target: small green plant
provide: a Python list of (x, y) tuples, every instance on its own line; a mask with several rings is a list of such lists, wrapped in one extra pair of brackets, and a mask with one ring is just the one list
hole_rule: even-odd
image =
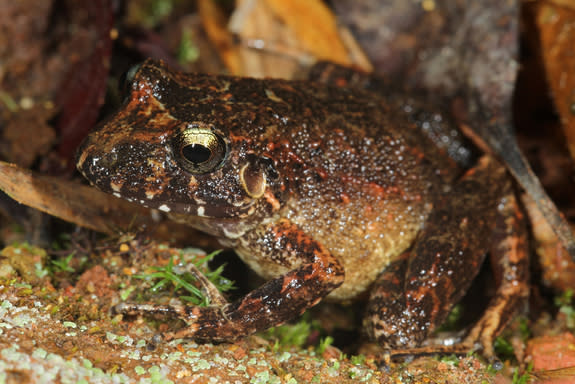
[[(196, 284), (197, 279), (192, 273), (174, 264), (174, 259), (172, 256), (167, 265), (159, 267), (155, 266), (150, 269), (154, 272), (133, 277), (146, 280), (158, 280), (151, 288), (152, 291), (158, 291), (166, 288), (170, 286), (176, 291), (182, 289), (191, 295), (178, 296), (181, 300), (189, 302), (195, 305), (206, 306), (210, 304), (209, 299)], [(187, 260), (189, 258), (180, 257), (181, 260), (186, 259), (186, 262), (191, 262), (220, 292), (224, 292), (233, 289), (233, 282), (223, 277), (222, 274), (225, 265), (221, 265), (217, 269), (210, 271), (207, 264), (221, 251), (216, 251), (202, 258), (197, 257), (191, 260)], [(186, 249), (181, 251), (185, 253)]]
[(447, 332), (457, 330), (459, 322), (464, 312), (464, 308), (462, 304), (458, 302), (452, 309), (446, 319), (439, 328), (437, 332)]
[(56, 260), (52, 260), (51, 263), (53, 267), (54, 272), (66, 272), (71, 273), (75, 272), (74, 268), (71, 267), (70, 264), (74, 256), (74, 251), (67, 256)]
[(441, 356), (439, 360), (442, 362), (449, 364), (458, 368), (460, 361), (459, 357), (453, 354), (451, 354), (449, 355)]
[(522, 316), (518, 318), (519, 324), (519, 329), (522, 340), (522, 341), (527, 342), (527, 340), (531, 338), (532, 334), (532, 332), (529, 326), (529, 321), (526, 316)]
[(361, 354), (359, 355), (352, 355), (350, 358), (350, 363), (354, 365), (361, 365), (365, 364), (366, 360), (366, 359), (365, 355)]
[(286, 324), (268, 329), (263, 334), (264, 338), (271, 340), (276, 339), (273, 349), (277, 351), (281, 348), (291, 347), (294, 346), (300, 348), (304, 346), (307, 342), (314, 325), (309, 321), (304, 319), (292, 324)]
[(140, 24), (147, 28), (154, 28), (165, 20), (173, 12), (175, 0), (146, 0), (144, 1), (134, 2), (128, 9), (128, 14), (132, 23)]
[(532, 363), (529, 363), (526, 370), (523, 374), (519, 375), (519, 369), (516, 369), (513, 376), (512, 380), (512, 384), (526, 384), (530, 383), (531, 379), (531, 373), (533, 369), (533, 367)]
[(575, 309), (573, 301), (574, 292), (570, 289), (568, 289), (560, 295), (555, 298), (555, 305), (559, 308), (559, 312), (564, 314), (566, 317), (566, 325), (569, 330), (575, 330)]
[(500, 359), (505, 360), (513, 360), (515, 357), (513, 345), (505, 338), (499, 335), (494, 341), (494, 349), (496, 354)]
[(497, 367), (498, 366), (491, 363), (487, 366), (486, 370), (489, 374), (493, 376), (499, 373), (501, 369)]
[(570, 306), (572, 305), (573, 298), (574, 294), (573, 290), (569, 288), (569, 289), (565, 290), (560, 296), (555, 297), (554, 302), (557, 307)]
[(333, 337), (329, 336), (325, 336), (327, 337), (321, 339), (317, 347), (316, 348), (316, 353), (320, 355), (321, 355), (325, 352), (328, 347), (332, 345), (334, 341)]
[(198, 47), (193, 40), (191, 32), (188, 30), (182, 30), (181, 40), (178, 49), (178, 61), (184, 64), (195, 62), (199, 57), (200, 53)]

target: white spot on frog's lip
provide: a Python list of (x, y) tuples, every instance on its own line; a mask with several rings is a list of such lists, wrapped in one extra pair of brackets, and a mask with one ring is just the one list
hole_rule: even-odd
[[(229, 203), (235, 207), (242, 207), (246, 205), (246, 201), (241, 200), (237, 201), (234, 201), (230, 199), (228, 202)], [(251, 206), (252, 201), (248, 201), (248, 205), (249, 203)]]
[(200, 206), (197, 209), (197, 216), (204, 217), (205, 215), (205, 211), (204, 207)]
[(165, 212), (170, 212), (171, 210), (171, 208), (164, 204), (163, 204), (158, 207), (158, 210)]
[(269, 89), (265, 89), (265, 93), (267, 98), (275, 102), (281, 103), (285, 103), (285, 101), (276, 95), (273, 91)]
[(121, 194), (117, 192), (113, 192), (113, 196), (114, 196), (118, 198), (122, 198)]
[(157, 193), (156, 191), (146, 191), (145, 193), (145, 197), (149, 200), (155, 199), (154, 198)]
[(235, 239), (240, 237), (246, 232), (243, 230), (237, 231), (232, 231), (224, 227), (223, 230), (224, 236), (229, 239)]
[[(122, 188), (122, 184), (115, 183), (111, 182), (110, 184), (110, 188), (115, 192), (114, 195), (116, 195), (116, 193), (120, 192), (121, 188)], [(117, 197), (119, 197), (118, 195)]]

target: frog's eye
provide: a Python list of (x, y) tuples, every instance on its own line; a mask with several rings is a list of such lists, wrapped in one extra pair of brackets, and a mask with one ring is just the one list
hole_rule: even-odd
[(189, 172), (195, 174), (201, 174), (211, 172), (219, 168), (225, 158), (226, 150), (226, 146), (224, 140), (218, 135), (208, 129), (200, 128), (193, 128), (185, 130), (181, 133), (176, 141), (176, 153), (180, 160), (180, 164)]

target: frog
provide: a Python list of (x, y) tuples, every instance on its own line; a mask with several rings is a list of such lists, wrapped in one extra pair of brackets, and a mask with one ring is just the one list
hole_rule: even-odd
[[(182, 319), (186, 326), (161, 334), (163, 340), (182, 338), (213, 342), (229, 342), (289, 321), (323, 300), (345, 302), (367, 299), (363, 328), (384, 350), (399, 354), (432, 351), (454, 352), (480, 348), (486, 356), (493, 356), (493, 338), (507, 325), (526, 298), (528, 269), (524, 220), (509, 177), (504, 167), (490, 155), (473, 155), (449, 113), (430, 107), (428, 99), (389, 90), (380, 92), (341, 78), (339, 83), (315, 75), (316, 80), (261, 79), (174, 71), (162, 62), (149, 59), (128, 72), (128, 94), (121, 108), (92, 131), (79, 148), (76, 167), (94, 186), (117, 197), (166, 213), (170, 218), (216, 237), (224, 247), (231, 247), (247, 265), (266, 280), (264, 284), (231, 303), (210, 288), (212, 304), (207, 306), (120, 303), (115, 310), (124, 315), (161, 315)], [(435, 329), (443, 323), (454, 304), (464, 297), (489, 251), (498, 284), (496, 293), (478, 321), (452, 345), (425, 345)], [(359, 79), (371, 79), (363, 73)]]

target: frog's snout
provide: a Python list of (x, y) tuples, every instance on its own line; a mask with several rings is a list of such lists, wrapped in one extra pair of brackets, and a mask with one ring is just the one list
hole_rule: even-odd
[(81, 151), (77, 160), (77, 168), (88, 180), (99, 180), (103, 173), (108, 174), (111, 169), (114, 169), (118, 161), (117, 153), (114, 151), (107, 153), (90, 154), (90, 151)]
[(77, 155), (76, 166), (78, 170), (85, 178), (89, 179), (92, 174), (90, 164), (94, 163), (93, 162), (93, 158), (89, 155), (87, 151), (84, 150), (83, 145), (79, 150)]

